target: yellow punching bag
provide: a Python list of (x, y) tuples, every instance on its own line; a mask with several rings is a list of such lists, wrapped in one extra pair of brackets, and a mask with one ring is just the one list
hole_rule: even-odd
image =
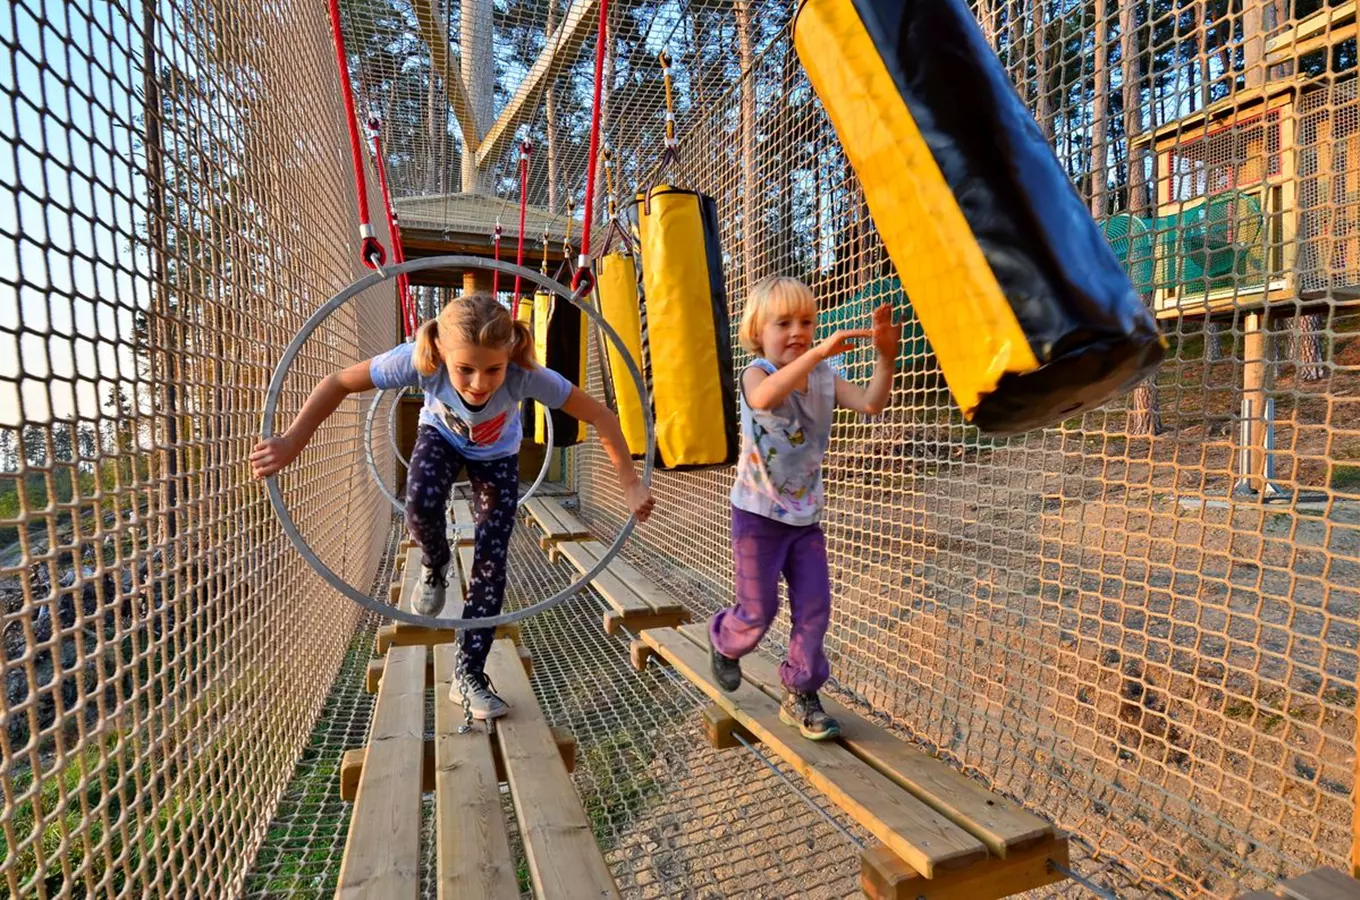
[[(537, 418), (537, 404), (529, 399), (524, 399), (521, 404), (522, 430), (524, 439), (536, 443), (535, 425)], [(517, 310), (517, 319), (531, 330), (529, 334), (533, 335), (533, 316), (534, 304), (522, 297)], [(537, 355), (537, 346), (535, 350)]]
[(700, 193), (666, 185), (658, 185), (639, 195), (629, 214), (635, 222), (643, 274), (642, 352), (648, 358), (659, 467), (681, 469), (731, 465), (738, 456), (738, 424), (728, 313), (720, 248), (716, 202)]
[[(575, 305), (541, 290), (534, 295), (532, 318), (536, 352), (540, 363), (565, 377), (577, 388), (585, 384), (587, 355), (586, 332), (583, 314)], [(585, 439), (586, 425), (560, 410), (548, 410), (536, 403), (535, 443), (543, 444), (547, 440), (545, 415), (552, 415), (554, 448), (562, 448), (576, 445)]]
[[(639, 298), (634, 257), (626, 252), (613, 252), (598, 258), (595, 267), (597, 304), (604, 318), (620, 335), (630, 357), (647, 380), (648, 372), (642, 351), (642, 335)], [(602, 342), (605, 347), (613, 402), (629, 449), (634, 458), (640, 458), (645, 454), (646, 444), (643, 398), (638, 395), (637, 386), (625, 363), (625, 358), (613, 341), (607, 339)]]
[(863, 188), (870, 212), (963, 415), (986, 431), (1005, 435), (1046, 426), (1106, 402), (1152, 374), (1165, 352), (1157, 326), (1010, 81), (963, 0), (803, 0), (795, 20), (794, 45)]

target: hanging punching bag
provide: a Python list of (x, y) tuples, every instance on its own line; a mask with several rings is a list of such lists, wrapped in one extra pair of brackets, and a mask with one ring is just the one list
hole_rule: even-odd
[[(642, 351), (640, 308), (635, 261), (630, 253), (618, 251), (600, 256), (595, 266), (597, 304), (603, 317), (619, 333), (630, 357), (648, 381), (650, 377)], [(643, 398), (639, 397), (636, 384), (626, 365), (625, 358), (613, 341), (602, 341), (606, 354), (609, 391), (631, 454), (636, 460), (645, 454), (646, 444)]]
[[(537, 355), (540, 363), (562, 375), (578, 388), (585, 384), (587, 356), (586, 331), (583, 314), (574, 304), (559, 300), (553, 295), (540, 290), (534, 295), (532, 320)], [(547, 439), (546, 415), (552, 415), (554, 448), (564, 448), (580, 443), (586, 436), (586, 425), (561, 410), (548, 410), (540, 404), (535, 404), (536, 411), (534, 441), (543, 445)]]
[(1153, 372), (1165, 352), (1157, 327), (1009, 80), (963, 0), (804, 0), (795, 20), (794, 46), (862, 184), (870, 211), (953, 394), (967, 418), (986, 431), (1004, 436), (1050, 425), (1116, 397)]
[(643, 274), (643, 350), (650, 363), (652, 399), (659, 466), (673, 470), (731, 465), (738, 455), (738, 425), (729, 322), (720, 248), (716, 205), (713, 199), (697, 192), (659, 184), (638, 196), (629, 211), (636, 230)]

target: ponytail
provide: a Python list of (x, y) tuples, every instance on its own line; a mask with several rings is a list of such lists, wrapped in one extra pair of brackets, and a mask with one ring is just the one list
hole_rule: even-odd
[(516, 320), (512, 322), (513, 335), (510, 356), (512, 361), (521, 368), (527, 370), (538, 368), (535, 351), (533, 336), (528, 324), (523, 321)]
[(413, 363), (418, 373), (423, 376), (433, 375), (439, 368), (442, 363), (442, 358), (437, 346), (438, 330), (438, 318), (431, 319), (420, 326), (417, 332), (413, 354)]

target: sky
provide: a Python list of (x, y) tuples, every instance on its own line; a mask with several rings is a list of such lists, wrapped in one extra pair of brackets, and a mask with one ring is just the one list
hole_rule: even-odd
[(0, 424), (95, 417), (112, 396), (117, 379), (133, 375), (133, 311), (148, 298), (146, 253), (133, 251), (135, 197), (145, 196), (145, 184), (134, 164), (134, 129), (141, 105), (130, 86), (139, 82), (138, 63), (129, 49), (141, 42), (116, 4), (92, 0), (14, 0), (10, 16), (0, 16), (0, 200)]

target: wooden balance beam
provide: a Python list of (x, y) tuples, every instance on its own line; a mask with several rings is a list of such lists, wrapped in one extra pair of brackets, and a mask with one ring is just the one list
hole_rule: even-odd
[[(927, 755), (917, 751), (833, 701), (826, 702), (827, 711), (841, 721), (843, 733), (838, 742), (810, 742), (778, 719), (778, 701), (782, 694), (775, 665), (754, 655), (743, 658), (744, 684), (731, 695), (719, 689), (710, 674), (705, 626), (694, 625), (672, 630), (648, 630), (640, 638), (651, 651), (700, 688), (734, 724), (783, 759), (880, 842), (861, 855), (862, 887), (871, 899), (925, 897), (932, 900), (992, 900), (1065, 880), (1048, 862), (1067, 866), (1068, 841), (1041, 819)], [(710, 710), (705, 725), (708, 734), (731, 734), (734, 728)], [(634, 651), (633, 658), (645, 665), (648, 655)]]
[(544, 534), (540, 539), (540, 547), (546, 551), (556, 544), (565, 541), (570, 541), (591, 536), (589, 529), (559, 503), (536, 497), (523, 504), (522, 509), (528, 517)]
[[(617, 556), (592, 581), (592, 585), (612, 608), (604, 614), (603, 626), (606, 633), (616, 636), (624, 626), (635, 633), (650, 628), (669, 628), (691, 621), (691, 613), (682, 604), (665, 594), (626, 560)], [(549, 552), (550, 560), (565, 558), (582, 574), (590, 570), (606, 551), (605, 545), (595, 540), (555, 543)]]
[[(340, 776), (342, 797), (355, 801), (336, 897), (357, 900), (416, 896), (419, 884), (421, 793), (435, 792), (437, 881), (439, 897), (519, 898), (519, 886), (501, 802), (501, 783), (509, 784), (537, 897), (612, 898), (619, 894), (568, 775), (575, 765), (576, 742), (568, 732), (548, 725), (532, 690), (523, 657), (511, 640), (496, 640), (487, 669), (513, 710), (491, 731), (479, 725), (460, 735), (464, 719), (460, 702), (449, 695), (454, 673), (454, 645), (446, 643), (430, 648), (420, 644), (391, 647), (380, 671), (369, 745), (345, 753)], [(434, 739), (425, 741), (427, 689), (434, 693)], [(418, 584), (403, 578), (400, 603), (410, 608)]]

